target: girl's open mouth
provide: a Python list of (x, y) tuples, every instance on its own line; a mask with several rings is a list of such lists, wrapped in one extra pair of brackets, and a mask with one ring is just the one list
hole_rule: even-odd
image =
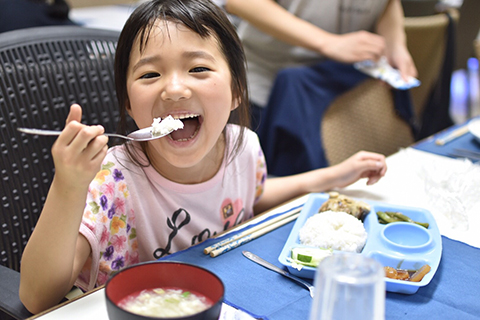
[(185, 115), (183, 116), (175, 116), (174, 119), (179, 119), (184, 123), (184, 128), (172, 132), (169, 136), (169, 138), (175, 141), (182, 142), (190, 140), (194, 138), (197, 134), (201, 125), (201, 117), (198, 115)]

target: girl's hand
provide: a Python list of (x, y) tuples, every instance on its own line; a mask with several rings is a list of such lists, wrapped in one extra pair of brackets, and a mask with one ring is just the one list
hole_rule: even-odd
[(372, 185), (385, 175), (387, 168), (385, 158), (385, 156), (377, 153), (368, 152), (364, 151), (360, 151), (344, 161), (335, 166), (335, 170), (338, 175), (338, 182), (337, 187), (345, 187), (353, 183), (362, 178), (367, 178), (367, 185)]
[(61, 182), (63, 186), (67, 186), (70, 188), (86, 188), (93, 179), (100, 168), (108, 148), (108, 137), (104, 136), (104, 129), (101, 125), (95, 126), (88, 126), (80, 123), (82, 112), (80, 105), (72, 105), (66, 121), (66, 125), (61, 134), (52, 147), (52, 153), (56, 169), (55, 180)]
[(386, 43), (383, 37), (376, 34), (365, 31), (358, 31), (339, 35), (330, 33), (321, 53), (330, 59), (345, 63), (353, 63), (366, 60), (371, 60), (376, 61), (385, 54)]

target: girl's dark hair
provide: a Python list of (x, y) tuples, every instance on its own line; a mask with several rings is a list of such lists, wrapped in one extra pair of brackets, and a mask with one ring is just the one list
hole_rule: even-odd
[[(231, 150), (227, 150), (230, 162), (237, 153), (243, 144), (245, 129), (250, 124), (249, 109), (249, 102), (247, 88), (245, 56), (241, 42), (238, 37), (236, 31), (223, 10), (208, 0), (152, 0), (141, 4), (131, 15), (122, 30), (117, 46), (115, 60), (115, 72), (116, 92), (120, 110), (119, 132), (124, 134), (134, 129), (128, 126), (133, 122), (128, 120), (127, 108), (129, 101), (126, 85), (127, 71), (129, 66), (130, 56), (135, 40), (139, 38), (140, 50), (144, 48), (149, 36), (150, 32), (158, 20), (166, 20), (182, 24), (204, 38), (212, 36), (216, 38), (220, 48), (229, 66), (232, 82), (231, 86), (233, 97), (238, 97), (240, 104), (231, 114), (228, 122), (238, 124), (242, 127), (240, 133)], [(149, 163), (141, 163), (135, 155), (134, 150), (130, 144), (126, 143), (127, 150), (131, 158), (139, 165), (149, 165)], [(146, 155), (145, 143), (141, 143), (142, 148)], [(224, 130), (224, 134), (227, 148), (229, 144)]]

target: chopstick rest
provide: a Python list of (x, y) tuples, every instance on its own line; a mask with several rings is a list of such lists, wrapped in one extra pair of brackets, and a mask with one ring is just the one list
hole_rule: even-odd
[(203, 250), (204, 254), (208, 254), (212, 257), (215, 257), (233, 249), (241, 245), (259, 237), (288, 223), (296, 219), (300, 215), (301, 208), (296, 208), (298, 209), (293, 209), (279, 216), (265, 221), (256, 226), (225, 239), (214, 244), (208, 247)]

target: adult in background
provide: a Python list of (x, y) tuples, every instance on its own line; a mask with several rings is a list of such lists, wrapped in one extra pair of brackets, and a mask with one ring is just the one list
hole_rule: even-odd
[[(242, 19), (237, 29), (247, 55), (249, 93), (252, 106), (252, 127), (259, 135), (271, 173), (279, 175), (296, 173), (327, 165), (320, 149), (314, 156), (311, 150), (304, 150), (303, 146), (299, 149), (294, 147), (306, 144), (312, 148), (321, 149), (321, 144), (318, 127), (323, 113), (334, 98), (358, 84), (365, 76), (353, 68), (353, 63), (365, 60), (377, 60), (384, 55), (390, 64), (399, 70), (405, 79), (410, 76), (417, 77), (417, 71), (406, 45), (406, 37), (403, 24), (404, 18), (401, 0), (331, 0), (327, 1), (307, 0), (217, 0), (217, 4), (223, 5), (227, 12)], [(279, 103), (284, 105), (282, 110), (289, 109), (289, 114), (283, 116), (284, 125), (272, 133), (272, 126), (277, 125)], [(285, 128), (295, 117), (300, 118), (299, 113), (303, 117), (301, 122), (291, 123), (291, 128)], [(277, 146), (282, 143), (292, 146), (278, 153)], [(315, 143), (308, 144), (305, 139), (316, 139)], [(272, 105), (276, 110), (266, 110)], [(296, 160), (297, 164), (292, 163), (292, 159)], [(308, 134), (305, 129), (310, 127)]]

